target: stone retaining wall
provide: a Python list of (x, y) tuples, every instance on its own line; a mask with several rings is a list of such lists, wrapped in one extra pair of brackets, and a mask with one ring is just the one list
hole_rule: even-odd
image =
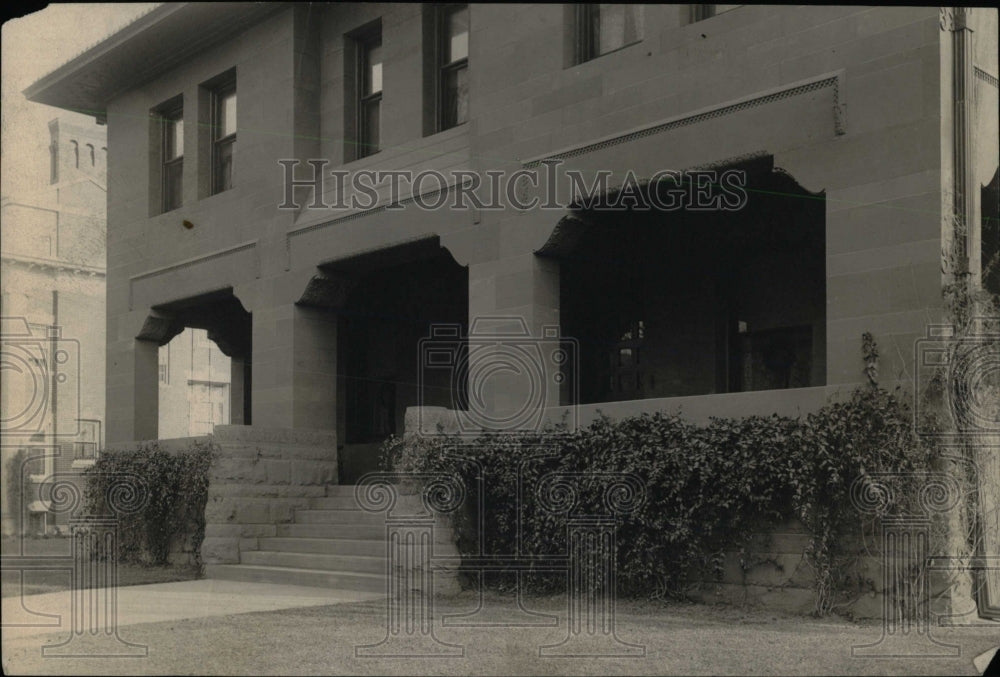
[(266, 428), (230, 425), (215, 427), (213, 438), (218, 455), (212, 466), (205, 514), (206, 528), (201, 550), (202, 558), (206, 564), (238, 564), (240, 549), (256, 549), (256, 538), (275, 536), (277, 524), (292, 522), (294, 509), (307, 507), (311, 498), (325, 495), (326, 485), (338, 483), (336, 434), (330, 431)]

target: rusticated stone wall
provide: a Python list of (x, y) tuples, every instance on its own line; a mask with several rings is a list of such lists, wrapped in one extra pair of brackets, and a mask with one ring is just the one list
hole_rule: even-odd
[(256, 538), (275, 536), (277, 523), (292, 522), (294, 508), (307, 508), (310, 498), (324, 496), (326, 485), (338, 483), (336, 437), (334, 432), (230, 425), (215, 427), (214, 439), (218, 455), (211, 468), (208, 500), (205, 513), (206, 527), (201, 553), (205, 564), (239, 563), (239, 549), (256, 549)]

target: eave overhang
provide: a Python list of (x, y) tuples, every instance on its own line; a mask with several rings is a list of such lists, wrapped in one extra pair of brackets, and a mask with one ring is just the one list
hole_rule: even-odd
[(124, 92), (142, 85), (190, 59), (198, 53), (235, 35), (284, 7), (288, 3), (163, 3), (29, 86), (23, 93), (31, 101), (94, 116), (100, 121), (106, 119), (107, 104)]

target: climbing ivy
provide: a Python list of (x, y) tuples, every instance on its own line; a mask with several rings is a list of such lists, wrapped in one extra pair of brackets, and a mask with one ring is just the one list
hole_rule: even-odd
[[(176, 453), (168, 453), (153, 442), (137, 450), (103, 451), (93, 466), (86, 471), (85, 503), (88, 515), (111, 516), (117, 519), (119, 561), (156, 565), (167, 563), (175, 538), (190, 538), (196, 553), (204, 536), (205, 520), (204, 516), (213, 448), (210, 444), (194, 441), (189, 449)], [(138, 494), (131, 498), (141, 510), (115, 513), (109, 500), (122, 477), (139, 479), (135, 481), (127, 480)]]
[[(400, 472), (460, 474), (470, 494), (467, 505), (484, 504), (484, 533), (477, 533), (478, 519), (468, 511), (457, 514), (453, 524), (462, 556), (477, 555), (481, 537), (484, 553), (538, 555), (565, 553), (565, 521), (540, 506), (536, 492), (522, 490), (518, 515), (517, 486), (534, 487), (542, 474), (554, 471), (597, 477), (605, 472), (632, 473), (641, 479), (647, 500), (636, 510), (620, 519), (617, 532), (618, 587), (621, 594), (682, 598), (712, 579), (721, 580), (724, 551), (738, 551), (745, 571), (761, 561), (758, 554), (767, 543), (760, 536), (793, 518), (804, 524), (809, 542), (804, 556), (814, 572), (815, 614), (827, 614), (873, 586), (862, 570), (864, 523), (886, 515), (863, 516), (850, 500), (854, 480), (892, 471), (892, 478), (878, 477), (900, 500), (885, 507), (886, 512), (905, 512), (916, 495), (914, 488), (929, 469), (933, 452), (914, 432), (910, 408), (901, 392), (884, 390), (872, 380), (843, 399), (804, 417), (754, 416), (739, 419), (714, 418), (706, 425), (695, 425), (672, 413), (646, 414), (615, 420), (603, 416), (586, 428), (571, 433), (555, 428), (532, 435), (484, 436), (473, 440), (409, 435), (390, 438), (381, 449), (384, 467)], [(598, 489), (584, 487), (579, 496), (581, 515), (602, 512)], [(530, 575), (522, 579), (533, 589), (553, 589), (558, 583), (552, 576)], [(473, 494), (479, 472), (485, 472), (482, 498)], [(866, 367), (876, 352), (873, 339), (866, 355)]]

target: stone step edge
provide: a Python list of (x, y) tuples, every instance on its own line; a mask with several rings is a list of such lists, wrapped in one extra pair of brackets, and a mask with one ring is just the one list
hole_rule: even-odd
[(357, 577), (372, 580), (385, 580), (385, 574), (379, 574), (340, 570), (318, 569), (311, 569), (253, 564), (212, 564), (205, 567), (209, 570), (214, 569), (230, 569), (237, 568), (245, 570), (260, 570), (289, 573), (299, 573), (325, 575), (340, 575), (352, 577)]

